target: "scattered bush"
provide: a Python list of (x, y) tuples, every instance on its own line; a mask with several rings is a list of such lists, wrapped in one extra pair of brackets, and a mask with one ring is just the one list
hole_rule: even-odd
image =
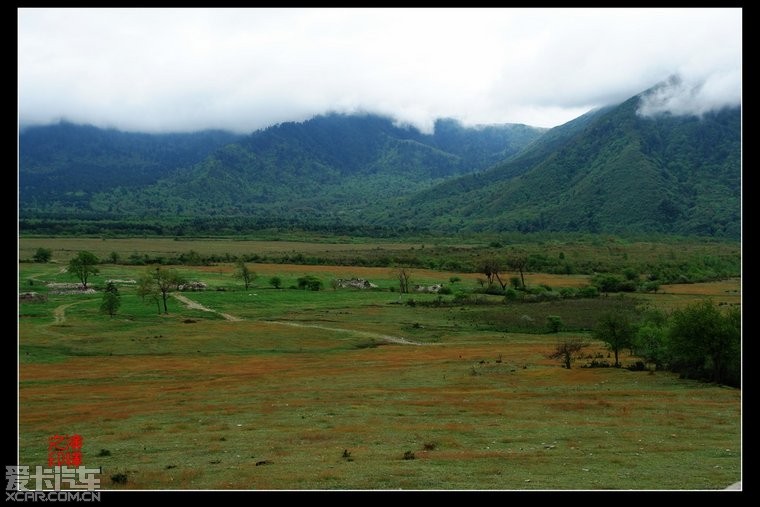
[(547, 317), (547, 325), (549, 332), (554, 333), (558, 333), (564, 325), (560, 317), (552, 315)]
[(607, 368), (611, 367), (611, 364), (607, 361), (598, 361), (595, 359), (590, 362), (582, 366), (584, 368)]
[(581, 298), (595, 298), (599, 296), (599, 290), (594, 286), (588, 286), (580, 288), (577, 292), (577, 296)]
[(631, 371), (644, 371), (647, 369), (645, 364), (644, 362), (639, 360), (640, 361), (636, 361), (634, 364), (626, 366), (628, 367), (626, 368)]
[(113, 484), (127, 484), (128, 480), (128, 475), (125, 473), (118, 473), (111, 476), (112, 485)]
[(33, 257), (34, 262), (41, 263), (46, 263), (50, 261), (52, 257), (52, 250), (40, 247), (36, 251)]
[(313, 291), (317, 291), (321, 290), (323, 286), (323, 282), (317, 278), (311, 275), (306, 275), (308, 276), (301, 277), (297, 279), (298, 288), (304, 290), (308, 289)]

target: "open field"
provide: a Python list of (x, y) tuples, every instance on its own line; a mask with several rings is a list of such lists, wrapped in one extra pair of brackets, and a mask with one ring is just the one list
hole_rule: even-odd
[[(508, 304), (495, 296), (487, 306), (456, 306), (451, 296), (391, 292), (398, 285), (391, 268), (250, 263), (259, 276), (248, 291), (234, 277), (232, 264), (175, 267), (188, 278), (209, 284), (206, 291), (181, 293), (186, 300), (169, 297), (169, 315), (158, 315), (155, 304), (142, 303), (131, 284), (121, 284), (122, 306), (114, 319), (98, 312), (102, 293), (83, 295), (50, 295), (46, 282), (74, 282), (58, 263), (19, 265), (19, 289), (47, 294), (47, 301), (19, 303), (20, 462), (32, 466), (47, 463), (47, 438), (55, 434), (81, 434), (84, 439), (84, 465), (103, 468), (102, 483), (105, 488), (161, 489), (721, 489), (741, 479), (741, 390), (681, 379), (667, 372), (636, 372), (613, 368), (581, 368), (582, 359), (569, 371), (547, 357), (557, 338), (557, 334), (506, 332), (488, 324), (481, 311), (501, 315), (505, 324), (556, 315), (579, 326), (604, 308), (607, 299)], [(740, 279), (708, 283), (665, 286), (656, 294), (634, 294), (632, 303), (673, 309), (706, 297), (732, 304), (740, 303)], [(413, 283), (444, 283), (455, 290), (477, 288), (477, 273), (413, 269)], [(142, 266), (102, 265), (92, 284), (101, 288), (106, 279), (134, 280), (149, 268)], [(585, 286), (588, 276), (528, 273), (528, 282), (560, 288)], [(330, 278), (366, 277), (380, 288), (366, 291), (330, 288)], [(304, 275), (318, 276), (326, 285), (321, 292), (291, 288)], [(157, 252), (179, 242), (167, 241), (138, 246)], [(593, 342), (586, 353), (607, 355), (601, 343)], [(283, 289), (273, 289), (267, 281), (274, 275), (283, 279)], [(127, 484), (113, 484), (110, 477), (121, 472), (128, 476)], [(33, 251), (37, 244), (23, 240), (23, 248)], [(563, 336), (588, 336), (587, 332), (567, 332)], [(188, 308), (187, 300), (209, 309)], [(409, 299), (432, 304), (410, 306)], [(623, 363), (636, 361), (625, 352)], [(453, 302), (436, 308), (435, 301)]]

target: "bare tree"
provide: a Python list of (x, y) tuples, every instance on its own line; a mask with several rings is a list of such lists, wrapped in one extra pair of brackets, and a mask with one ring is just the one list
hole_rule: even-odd
[(491, 258), (482, 262), (480, 266), (480, 272), (486, 275), (488, 282), (489, 287), (493, 285), (494, 279), (496, 279), (501, 286), (502, 290), (506, 289), (506, 283), (502, 281), (499, 274), (503, 269), (501, 264), (498, 260)]
[(161, 314), (160, 297), (160, 293), (158, 290), (154, 276), (149, 272), (141, 276), (137, 285), (137, 294), (144, 301), (148, 300), (157, 304), (158, 313)]
[(588, 344), (578, 337), (573, 337), (571, 338), (564, 338), (558, 341), (553, 352), (548, 357), (551, 359), (560, 359), (562, 362), (565, 368), (570, 369), (572, 362), (582, 349), (588, 345)]
[(509, 258), (507, 262), (508, 266), (513, 270), (519, 271), (521, 282), (522, 288), (525, 288), (524, 271), (527, 265), (527, 256), (523, 254), (512, 254)]
[(250, 270), (242, 260), (238, 262), (237, 267), (235, 274), (235, 277), (243, 280), (246, 291), (250, 285), (257, 277), (256, 273)]
[(167, 270), (163, 270), (159, 267), (156, 267), (155, 274), (153, 275), (157, 289), (161, 296), (163, 303), (164, 313), (168, 314), (167, 300), (169, 291), (177, 290), (179, 285), (183, 283), (183, 280), (177, 271), (172, 269)]
[(397, 277), (399, 281), (400, 291), (402, 293), (409, 293), (409, 286), (411, 278), (411, 272), (405, 268), (402, 267), (397, 270)]

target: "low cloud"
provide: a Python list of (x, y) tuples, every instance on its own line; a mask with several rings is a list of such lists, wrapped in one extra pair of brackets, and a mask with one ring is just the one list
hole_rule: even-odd
[(676, 74), (641, 97), (637, 111), (640, 116), (648, 117), (663, 114), (670, 114), (676, 116), (685, 116), (690, 115), (700, 117), (706, 113), (741, 105), (740, 86), (740, 76), (736, 73), (730, 73), (723, 75), (716, 75), (700, 80), (686, 80)]
[(736, 102), (740, 96), (742, 9), (144, 9), (91, 9), (19, 8), (18, 113), (20, 126), (51, 123), (61, 119), (104, 127), (153, 132), (186, 131), (214, 128), (248, 132), (281, 122), (303, 120), (319, 113), (373, 111), (429, 131), (436, 118), (451, 117), (465, 124), (524, 123), (544, 128), (562, 124), (593, 108), (622, 101), (678, 73), (682, 82), (660, 90), (642, 104), (642, 114), (670, 111), (675, 114), (696, 114)]

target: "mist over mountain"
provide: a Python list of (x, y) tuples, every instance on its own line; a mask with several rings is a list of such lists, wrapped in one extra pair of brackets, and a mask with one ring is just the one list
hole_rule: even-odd
[(696, 115), (657, 111), (650, 106), (663, 96), (657, 86), (622, 103), (591, 111), (565, 124), (548, 130), (517, 124), (466, 127), (451, 119), (437, 119), (432, 135), (396, 123), (390, 118), (374, 115), (327, 114), (301, 122), (287, 122), (242, 136), (216, 130), (185, 134), (139, 134), (64, 123), (23, 130), (19, 139), (21, 231), (43, 231), (55, 221), (55, 230), (67, 230), (67, 221), (82, 220), (122, 230), (135, 230), (134, 223), (161, 223), (149, 230), (161, 233), (231, 233), (270, 227), (302, 227), (316, 229), (453, 232), (539, 231), (688, 234), (736, 238), (740, 237), (741, 147), (741, 109), (726, 107)]

